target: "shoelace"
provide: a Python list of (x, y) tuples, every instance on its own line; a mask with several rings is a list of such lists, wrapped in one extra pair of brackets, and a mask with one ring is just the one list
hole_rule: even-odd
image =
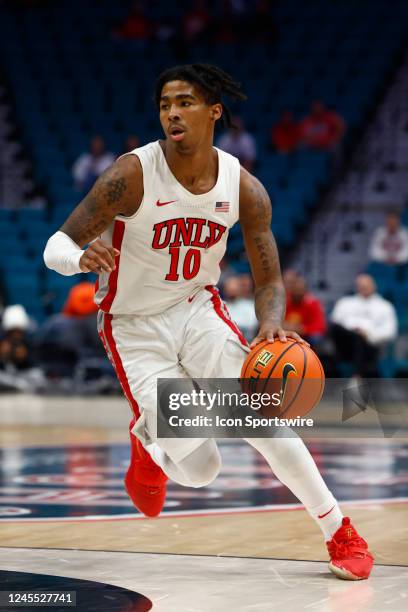
[(338, 558), (344, 558), (348, 557), (351, 553), (356, 554), (360, 554), (362, 558), (368, 556), (372, 558), (372, 556), (367, 549), (367, 546), (364, 540), (361, 537), (357, 536), (350, 539), (346, 539), (339, 542), (333, 539), (330, 543), (330, 553), (334, 555)]

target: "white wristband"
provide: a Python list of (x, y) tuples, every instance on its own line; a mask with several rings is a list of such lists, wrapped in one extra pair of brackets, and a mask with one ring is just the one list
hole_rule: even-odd
[(83, 273), (79, 265), (79, 261), (84, 252), (68, 235), (61, 231), (58, 231), (49, 238), (43, 254), (44, 261), (47, 267), (63, 275), (69, 276), (79, 273)]

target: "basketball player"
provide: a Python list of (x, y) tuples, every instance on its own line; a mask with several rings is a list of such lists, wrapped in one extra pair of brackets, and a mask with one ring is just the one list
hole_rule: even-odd
[[(48, 242), (44, 254), (45, 265), (64, 275), (93, 271), (100, 275), (95, 300), (99, 306), (98, 330), (133, 412), (131, 424), (131, 461), (125, 480), (127, 492), (137, 508), (148, 517), (158, 516), (164, 504), (168, 477), (184, 486), (203, 487), (215, 479), (221, 467), (220, 453), (213, 439), (157, 439), (156, 381), (158, 377), (237, 378), (249, 349), (245, 340), (229, 316), (215, 286), (219, 277), (219, 263), (225, 252), (229, 228), (239, 219), (255, 284), (255, 306), (260, 328), (250, 347), (265, 339), (285, 341), (288, 336), (303, 342), (297, 334), (281, 329), (285, 311), (285, 297), (276, 245), (271, 229), (271, 205), (268, 195), (260, 182), (240, 166), (237, 159), (213, 146), (215, 124), (230, 125), (230, 114), (223, 101), (225, 94), (238, 101), (245, 98), (240, 86), (227, 74), (215, 66), (196, 64), (172, 68), (160, 74), (156, 86), (155, 97), (165, 138), (136, 149), (118, 159), (97, 181), (92, 189)], [(331, 559), (330, 568), (338, 577), (354, 580), (368, 578), (374, 561), (365, 543), (339, 508), (302, 440), (289, 430), (277, 438), (246, 440), (264, 456), (276, 475), (301, 501), (322, 530)]]

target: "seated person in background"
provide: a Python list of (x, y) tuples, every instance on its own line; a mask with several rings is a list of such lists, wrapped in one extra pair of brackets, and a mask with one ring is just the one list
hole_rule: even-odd
[(300, 275), (295, 269), (291, 268), (286, 268), (282, 273), (282, 277), (284, 286), (287, 294), (291, 291)]
[(249, 274), (241, 274), (243, 275), (228, 276), (225, 280), (223, 286), (223, 291), (224, 299), (232, 319), (238, 326), (247, 340), (251, 339), (255, 336), (258, 329), (258, 322), (255, 313), (252, 279)]
[(22, 305), (12, 305), (5, 308), (2, 319), (2, 333), (0, 343), (0, 366), (4, 369), (12, 368), (14, 370), (27, 370), (34, 367), (34, 361), (32, 344), (27, 333), (30, 326), (30, 321), (25, 309)]
[(369, 254), (372, 261), (390, 264), (404, 264), (408, 262), (408, 230), (402, 226), (400, 215), (397, 211), (389, 211), (386, 215), (385, 224), (377, 229), (374, 233), (372, 237), (369, 249)]
[(80, 155), (73, 166), (72, 172), (76, 188), (80, 191), (88, 192), (98, 177), (114, 162), (115, 158), (114, 154), (106, 150), (105, 142), (101, 136), (96, 135), (91, 139), (89, 151)]
[(209, 28), (211, 21), (211, 16), (207, 4), (208, 4), (206, 0), (195, 0), (190, 7), (185, 13), (182, 23), (182, 34), (185, 40), (185, 42), (189, 44), (202, 41), (206, 38), (209, 32)]
[(97, 332), (96, 324), (97, 308), (94, 302), (95, 287), (93, 283), (87, 282), (81, 282), (70, 290), (68, 297), (61, 313), (55, 314), (46, 321), (41, 331), (39, 344), (42, 361), (48, 374), (53, 377), (66, 376), (70, 377), (80, 359), (90, 357), (100, 357), (105, 359), (105, 353)]
[(106, 357), (105, 351), (97, 331), (96, 321), (98, 308), (94, 301), (95, 287), (93, 283), (85, 281), (78, 284), (71, 289), (62, 311), (62, 314), (71, 321), (71, 327), (73, 332), (78, 337), (76, 338), (78, 357), (95, 356)]
[(312, 346), (317, 344), (323, 339), (327, 328), (324, 310), (319, 300), (311, 293), (307, 291), (307, 287), (305, 279), (298, 274), (296, 278), (290, 279), (290, 283), (285, 283), (285, 287), (287, 291), (286, 315), (285, 324), (286, 328), (301, 334)]
[(300, 133), (299, 124), (294, 120), (292, 112), (288, 111), (282, 112), (282, 114), (278, 122), (272, 127), (271, 136), (272, 145), (277, 152), (282, 153), (289, 153), (295, 150), (298, 146), (300, 139)]
[(145, 11), (145, 3), (139, 0), (134, 0), (129, 13), (120, 25), (113, 30), (113, 36), (125, 40), (134, 40), (145, 41), (151, 36), (152, 25), (146, 16)]
[(265, 44), (270, 47), (276, 44), (278, 36), (278, 30), (274, 15), (274, 10), (271, 0), (257, 0), (254, 2), (248, 2), (247, 5), (253, 14), (249, 18), (249, 27), (244, 26), (251, 39)]
[(228, 257), (225, 254), (224, 256), (220, 262), (220, 268), (221, 272), (219, 281), (219, 285), (222, 293), (224, 283), (227, 277), (236, 275), (236, 271), (229, 261)]
[(376, 286), (372, 277), (366, 274), (358, 275), (355, 282), (356, 294), (340, 298), (335, 305), (331, 318), (332, 323), (331, 334), (336, 347), (338, 359), (352, 364), (355, 375), (363, 377), (378, 376), (378, 360), (381, 346), (395, 338), (397, 334), (397, 319), (394, 306), (376, 292)]
[(131, 134), (127, 136), (127, 137), (124, 144), (124, 151), (125, 153), (130, 152), (139, 147), (140, 147), (140, 142), (139, 138), (135, 135)]
[(255, 139), (245, 128), (243, 121), (240, 117), (234, 117), (232, 124), (233, 126), (223, 135), (219, 139), (217, 143), (217, 147), (238, 158), (243, 167), (251, 173), (256, 161), (257, 153)]
[(341, 141), (345, 132), (345, 122), (339, 114), (326, 108), (323, 103), (319, 101), (315, 101), (312, 105), (310, 114), (304, 118), (300, 124), (300, 136), (303, 144), (307, 147), (320, 150), (334, 150)]

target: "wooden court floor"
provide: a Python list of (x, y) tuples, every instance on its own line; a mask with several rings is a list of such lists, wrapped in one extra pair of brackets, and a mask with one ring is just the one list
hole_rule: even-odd
[[(5, 523), (0, 525), (0, 539), (2, 547), (51, 548), (102, 551), (184, 554), (322, 561), (327, 560), (327, 554), (320, 534), (304, 511), (282, 511), (277, 512), (271, 511), (203, 516), (165, 517), (153, 520), (126, 520), (85, 522)], [(408, 549), (402, 542), (408, 542), (408, 512), (405, 504), (364, 508), (345, 505), (341, 507), (346, 514), (350, 514), (364, 536), (368, 541), (378, 563), (388, 565), (408, 565)]]
[(153, 520), (140, 517), (123, 490), (123, 476), (130, 456), (127, 429), (129, 414), (126, 402), (118, 398), (44, 398), (19, 395), (0, 397), (0, 570), (34, 576), (34, 587), (48, 576), (87, 580), (124, 588), (148, 598), (157, 612), (229, 612), (309, 611), (320, 612), (401, 612), (406, 611), (408, 570), (408, 439), (374, 440), (314, 440), (308, 445), (326, 481), (342, 503), (343, 512), (350, 515), (376, 556), (376, 566), (369, 581), (350, 583), (338, 580), (328, 571), (326, 550), (320, 532), (294, 497), (277, 481), (264, 461), (248, 444), (227, 440), (220, 445), (224, 468), (216, 481), (204, 489), (187, 489), (171, 483), (163, 516)]
[[(16, 520), (6, 514), (0, 522), (0, 542), (3, 547), (53, 548), (110, 551), (230, 556), (324, 561), (328, 557), (320, 533), (305, 511), (295, 503), (264, 503), (254, 498), (254, 492), (231, 502), (230, 512), (227, 500), (221, 509), (208, 507), (208, 501), (204, 498), (195, 502), (190, 512), (188, 502), (197, 495), (197, 490), (178, 488), (183, 504), (181, 511), (171, 509), (159, 519), (141, 519), (133, 514), (123, 515), (119, 511), (111, 517), (104, 515), (104, 507), (90, 520), (77, 515), (73, 507), (52, 521), (52, 513), (45, 521), (29, 515)], [(47, 454), (47, 449), (63, 448), (80, 448), (117, 445), (127, 448), (127, 429), (128, 411), (126, 403), (119, 398), (83, 399), (32, 398), (24, 396), (7, 396), (0, 399), (2, 425), (0, 433), (0, 444), (3, 458), (14, 457), (14, 468), (18, 476), (18, 460), (15, 456), (19, 449), (40, 448)], [(408, 565), (408, 547), (400, 545), (408, 540), (408, 511), (407, 496), (394, 496), (395, 487), (390, 489), (389, 498), (373, 499), (372, 487), (358, 487), (358, 499), (341, 505), (345, 514), (349, 514), (369, 542), (379, 564)], [(408, 453), (408, 444), (399, 444), (399, 457), (393, 457), (394, 441), (378, 441), (374, 443), (367, 440), (367, 453), (363, 456), (364, 465), (370, 462), (370, 453), (377, 452), (379, 445), (386, 445), (387, 451), (383, 459), (386, 470), (383, 480), (395, 481), (408, 489), (408, 473), (398, 468), (396, 474), (393, 466), (404, 459)], [(237, 465), (231, 467), (232, 473), (224, 491), (218, 486), (217, 496), (229, 496), (228, 486), (240, 471), (238, 459)], [(251, 463), (245, 463), (245, 456), (241, 461), (250, 477)], [(116, 490), (123, 494), (119, 476), (115, 481)], [(261, 476), (267, 472), (263, 465), (261, 471)]]

